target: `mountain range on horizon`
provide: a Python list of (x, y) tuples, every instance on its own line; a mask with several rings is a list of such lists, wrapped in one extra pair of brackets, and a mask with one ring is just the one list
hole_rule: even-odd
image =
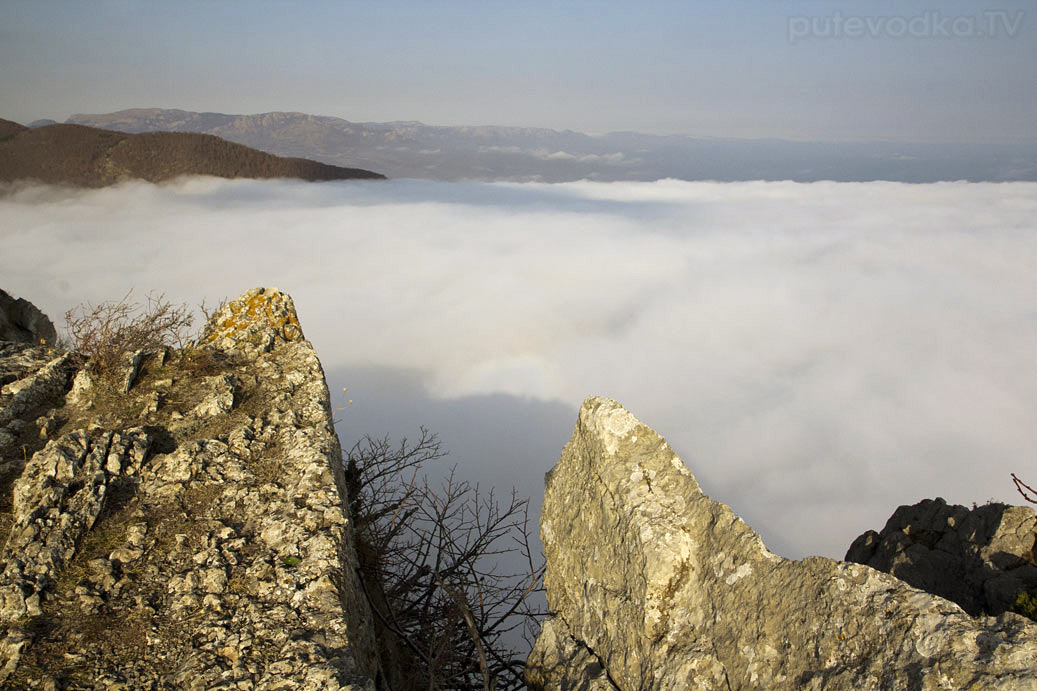
[(568, 130), (495, 126), (434, 126), (415, 121), (353, 122), (341, 118), (294, 112), (273, 112), (247, 115), (151, 108), (137, 108), (102, 114), (74, 114), (65, 122), (130, 133), (167, 131), (210, 134), (276, 155), (307, 158), (330, 164), (376, 170), (389, 176), (455, 181), (647, 181), (669, 178), (688, 180), (896, 181), (918, 183), (944, 181), (1037, 181), (1037, 143), (808, 142), (771, 139), (743, 139), (614, 132), (597, 136)]

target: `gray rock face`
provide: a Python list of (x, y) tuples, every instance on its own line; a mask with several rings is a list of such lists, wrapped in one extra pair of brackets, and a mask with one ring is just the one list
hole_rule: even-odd
[[(63, 394), (72, 368), (72, 356), (68, 353), (58, 353), (51, 359), (45, 360), (45, 365), (34, 371), (28, 371), (25, 376), (5, 385), (0, 391), (0, 401), (3, 405), (0, 409), (0, 427), (24, 416), (31, 411), (55, 402), (56, 398)], [(42, 355), (42, 349), (32, 349), (34, 355)]]
[(50, 319), (31, 303), (23, 299), (17, 299), (0, 289), (0, 341), (5, 341), (38, 344), (42, 342), (53, 345), (56, 340), (56, 330)]
[(370, 610), (359, 583), (339, 443), (332, 425), (329, 394), (317, 355), (302, 335), (290, 296), (258, 288), (223, 307), (206, 327), (203, 346), (181, 352), (133, 353), (115, 376), (103, 378), (77, 366), (73, 356), (13, 351), (6, 369), (19, 377), (2, 388), (0, 418), (16, 428), (17, 442), (1, 447), (0, 524), (8, 541), (0, 557), (0, 686), (7, 688), (132, 689), (373, 689), (382, 671)]
[[(74, 356), (50, 347), (0, 341), (0, 477), (9, 476), (20, 471), (28, 457), (24, 446), (20, 459), (17, 453), (18, 441), (24, 438), (32, 420), (50, 414), (53, 408), (60, 405), (71, 377), (79, 363)], [(14, 456), (6, 461), (5, 454)], [(0, 488), (5, 487), (7, 483), (0, 483)]]
[(14, 520), (4, 551), (5, 558), (0, 573), (0, 621), (8, 622), (41, 615), (41, 597), (51, 585), (56, 575), (75, 554), (77, 544), (94, 525), (105, 503), (106, 496), (115, 478), (124, 473), (134, 476), (149, 449), (150, 439), (143, 429), (136, 428), (123, 433), (106, 432), (93, 439), (82, 429), (48, 443), (45, 449), (35, 454), (14, 486), (12, 512)]
[(547, 600), (552, 613), (527, 662), (527, 680), (533, 689), (963, 689), (1037, 689), (1037, 626), (1015, 614), (973, 619), (950, 601), (924, 593), (891, 576), (865, 566), (818, 558), (790, 562), (768, 551), (757, 534), (726, 506), (704, 495), (694, 477), (661, 437), (612, 400), (591, 397), (583, 404), (572, 439), (548, 477), (540, 528), (547, 561)]
[(867, 565), (895, 576), (915, 587), (954, 601), (973, 616), (983, 613), (996, 615), (1011, 609), (1018, 594), (1037, 587), (1037, 566), (1035, 562), (1035, 541), (1037, 537), (1037, 517), (1030, 507), (990, 504), (970, 510), (960, 505), (948, 505), (942, 498), (897, 508), (881, 532), (868, 531), (856, 539), (847, 552), (846, 560)]

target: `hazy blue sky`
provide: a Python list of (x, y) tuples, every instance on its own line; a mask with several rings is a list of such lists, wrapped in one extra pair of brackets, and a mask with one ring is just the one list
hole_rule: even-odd
[(392, 1), (269, 2), (220, 0), (171, 2), (4, 0), (0, 38), (0, 116), (20, 121), (149, 106), (241, 113), (290, 110), (339, 116), (351, 120), (420, 120), (432, 124), (508, 124), (592, 131), (630, 130), (728, 136), (848, 139), (984, 140), (1034, 138), (1037, 119), (1037, 17), (1025, 0), (834, 1), (760, 0), (621, 2)]

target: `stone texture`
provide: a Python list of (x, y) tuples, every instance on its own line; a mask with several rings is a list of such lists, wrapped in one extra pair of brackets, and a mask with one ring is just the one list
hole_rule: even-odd
[(33, 348), (34, 355), (54, 355), (37, 369), (29, 367), (22, 377), (11, 382), (0, 388), (0, 428), (30, 412), (56, 404), (56, 399), (64, 394), (70, 375), (74, 368), (74, 359), (71, 354), (54, 351), (44, 348)]
[(15, 425), (19, 444), (0, 448), (0, 462), (11, 479), (0, 498), (0, 522), (10, 535), (0, 559), (0, 687), (23, 689), (374, 689), (383, 674), (370, 610), (358, 581), (339, 442), (333, 428), (329, 394), (315, 350), (302, 336), (290, 297), (273, 289), (256, 289), (223, 307), (206, 327), (200, 348), (129, 355), (124, 370), (107, 379), (93, 374), (71, 355), (13, 351), (7, 368), (15, 378), (2, 389), (0, 418)]
[(199, 342), (228, 351), (266, 352), (279, 342), (300, 341), (304, 338), (291, 297), (274, 289), (255, 288), (217, 309), (203, 330)]
[(124, 394), (128, 393), (135, 382), (138, 375), (146, 353), (142, 350), (137, 350), (128, 354), (122, 368), (122, 373), (120, 391)]
[[(13, 479), (20, 474), (28, 459), (31, 450), (38, 449), (54, 429), (55, 409), (61, 406), (70, 381), (81, 360), (52, 347), (0, 341), (0, 508), (9, 500)], [(12, 519), (0, 512), (0, 543), (5, 537)]]
[(757, 534), (726, 506), (706, 496), (686, 466), (657, 434), (612, 400), (591, 397), (582, 406), (574, 434), (548, 478), (540, 530), (547, 560), (546, 587), (551, 616), (529, 659), (526, 678), (533, 689), (910, 689), (1037, 689), (1037, 625), (1015, 614), (973, 619), (954, 603), (916, 589), (891, 576), (865, 566), (817, 557), (791, 562), (768, 551)]
[(7, 385), (20, 379), (37, 370), (55, 357), (56, 349), (38, 346), (30, 344), (5, 341), (0, 340), (0, 391)]
[(41, 615), (41, 597), (59, 572), (75, 553), (76, 545), (93, 526), (99, 515), (112, 480), (122, 474), (135, 475), (150, 445), (147, 433), (137, 427), (122, 433), (105, 432), (94, 438), (82, 430), (60, 437), (32, 457), (13, 487), (13, 523), (0, 565), (0, 621), (7, 622)]
[(15, 298), (4, 291), (0, 289), (0, 341), (37, 344), (47, 344), (54, 345), (56, 340), (56, 330), (50, 319), (31, 303), (24, 299)]
[(897, 508), (881, 532), (868, 531), (856, 539), (846, 554), (846, 560), (867, 565), (895, 576), (915, 587), (954, 601), (972, 615), (987, 614), (997, 615), (1012, 608), (1019, 593), (1037, 588), (1037, 564), (1035, 560), (1035, 541), (1037, 537), (1037, 516), (1032, 508), (993, 503), (971, 509), (958, 505), (950, 505), (940, 498)]
[(617, 688), (610, 680), (600, 660), (585, 646), (573, 639), (569, 634), (563, 621), (558, 616), (544, 621), (538, 634), (536, 645), (527, 661), (526, 680), (533, 688), (556, 688), (577, 691), (611, 691)]

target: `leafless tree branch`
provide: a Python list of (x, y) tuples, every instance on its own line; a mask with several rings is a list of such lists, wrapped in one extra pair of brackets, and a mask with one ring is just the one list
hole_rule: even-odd
[[(542, 614), (533, 604), (530, 595), (542, 589), (543, 567), (536, 564), (530, 542), (528, 500), (520, 500), (513, 490), (508, 501), (501, 502), (495, 493), (457, 478), (454, 469), (436, 485), (418, 474), (425, 463), (444, 456), (437, 438), (423, 428), (417, 442), (394, 445), (387, 439), (362, 438), (346, 455), (346, 473), (360, 561), (361, 580), (377, 585), (378, 593), (365, 586), (367, 596), (386, 632), (412, 653), (421, 669), (404, 682), (413, 688), (510, 691), (523, 688), (524, 661), (506, 643), (505, 636), (519, 628), (532, 631)], [(509, 573), (501, 564), (506, 560), (517, 561), (521, 562), (520, 573)]]

